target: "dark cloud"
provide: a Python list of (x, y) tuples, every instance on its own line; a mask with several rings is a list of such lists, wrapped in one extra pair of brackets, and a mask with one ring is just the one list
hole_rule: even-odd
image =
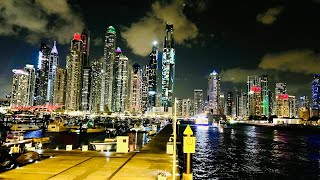
[(274, 23), (275, 22), (282, 11), (283, 9), (283, 7), (273, 7), (275, 8), (271, 8), (266, 11), (266, 12), (258, 14), (257, 17), (257, 21), (267, 25), (270, 25)]
[(83, 28), (84, 24), (81, 19), (69, 6), (66, 0), (43, 1), (43, 0), (4, 0), (0, 2), (0, 7), (1, 11), (0, 16), (1, 21), (0, 22), (1, 29), (0, 30), (0, 36), (21, 36), (29, 43), (35, 44), (39, 42), (40, 38), (47, 38), (56, 40), (60, 43), (69, 43), (70, 39), (75, 32), (80, 32)]
[(268, 54), (263, 57), (261, 63), (260, 61), (259, 67), (263, 69), (270, 69), (280, 71), (294, 72), (308, 74), (316, 74), (320, 73), (320, 55), (310, 50), (305, 49), (303, 50), (292, 50), (284, 52)]
[(162, 41), (163, 39), (165, 26), (166, 22), (173, 23), (175, 32), (174, 34), (175, 42), (179, 44), (185, 44), (189, 40), (196, 38), (198, 35), (198, 29), (196, 25), (188, 19), (183, 12), (184, 1), (175, 0), (168, 4), (163, 4), (159, 2), (152, 3), (152, 11), (142, 18), (137, 22), (132, 23), (129, 27), (124, 29), (121, 33), (121, 35), (125, 40), (129, 48), (131, 48), (134, 53), (141, 56), (147, 56), (150, 52), (153, 40)]

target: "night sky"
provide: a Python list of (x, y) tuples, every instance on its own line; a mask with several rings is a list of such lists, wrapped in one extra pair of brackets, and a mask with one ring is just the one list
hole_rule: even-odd
[(111, 25), (117, 29), (117, 44), (129, 58), (132, 64), (137, 62), (143, 65), (147, 63), (153, 40), (157, 40), (162, 44), (164, 36), (165, 24), (168, 20), (174, 24), (176, 47), (176, 62), (175, 95), (180, 98), (193, 97), (193, 89), (203, 89), (206, 93), (208, 74), (216, 69), (222, 75), (222, 91), (246, 88), (246, 76), (268, 74), (270, 78), (270, 86), (273, 91), (276, 82), (287, 82), (288, 94), (297, 96), (306, 95), (311, 96), (311, 82), (314, 74), (320, 73), (320, 56), (319, 52), (320, 36), (320, 27), (319, 23), (320, 15), (320, 1), (296, 0), (237, 1), (223, 0), (178, 1), (122, 0), (113, 1), (89, 0), (72, 0), (67, 3), (63, 0), (48, 1), (36, 0), (0, 0), (0, 58), (1, 62), (0, 71), (0, 98), (11, 91), (12, 75), (11, 69), (22, 68), (27, 63), (36, 65), (41, 40), (51, 46), (54, 40), (57, 40), (61, 67), (65, 67), (65, 60), (68, 53), (71, 39), (74, 32), (82, 32), (82, 28), (88, 28), (91, 33), (90, 60), (98, 59), (103, 56), (103, 45), (106, 28)]

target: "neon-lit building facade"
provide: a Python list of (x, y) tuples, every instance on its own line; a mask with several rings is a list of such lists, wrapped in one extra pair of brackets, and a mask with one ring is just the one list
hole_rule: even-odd
[(81, 39), (81, 34), (77, 33), (76, 33), (71, 41), (71, 52), (70, 56), (67, 56), (66, 71), (67, 69), (67, 77), (66, 98), (66, 102), (65, 106), (66, 110), (71, 111), (76, 111), (80, 110), (81, 96), (81, 87), (82, 81), (81, 83), (82, 67), (82, 53), (83, 43)]
[(175, 58), (174, 39), (174, 35), (173, 37), (174, 32), (173, 28), (173, 24), (168, 24), (167, 22), (166, 27), (166, 32), (164, 41), (164, 45), (162, 59), (162, 86), (161, 90), (162, 96), (162, 106), (164, 107), (164, 111), (167, 112), (169, 111), (169, 107), (172, 107), (173, 103), (173, 99), (172, 98), (174, 82), (175, 70)]
[(114, 76), (113, 83), (114, 81), (113, 88), (113, 103), (112, 107), (113, 107), (112, 111), (115, 112), (123, 112), (126, 110), (128, 89), (128, 67), (129, 63), (127, 57), (123, 55), (121, 49), (118, 47), (116, 51), (116, 57), (114, 62), (113, 71), (113, 78)]
[(213, 71), (210, 75), (208, 81), (208, 89), (207, 93), (208, 97), (208, 109), (211, 114), (216, 115), (220, 115), (220, 106), (219, 102), (220, 96), (220, 77), (216, 71)]
[(260, 116), (261, 114), (261, 109), (260, 111), (259, 106), (261, 107), (261, 98), (261, 89), (260, 78), (256, 75), (252, 75), (254, 76), (248, 76), (247, 83), (247, 116), (253, 116), (255, 115)]
[(12, 93), (11, 98), (11, 107), (24, 106), (28, 106), (29, 102), (30, 92), (28, 92), (29, 84), (29, 74), (26, 70), (20, 69), (14, 69), (12, 70), (13, 74)]
[(130, 93), (129, 110), (134, 114), (141, 113), (142, 103), (142, 91), (143, 77), (142, 70), (139, 64), (135, 63), (136, 64), (133, 64), (131, 71), (131, 77), (130, 75), (131, 80), (130, 87)]
[(101, 87), (101, 97), (100, 110), (101, 112), (110, 111), (114, 111), (112, 110), (116, 107), (113, 107), (113, 96), (114, 88), (113, 86), (114, 82), (113, 82), (115, 78), (114, 75), (115, 70), (113, 69), (114, 67), (116, 52), (116, 38), (117, 40), (116, 32), (115, 28), (113, 26), (109, 26), (107, 29), (105, 37), (104, 56), (104, 58), (102, 64), (102, 69), (101, 74), (102, 72)]
[(59, 58), (57, 49), (56, 45), (56, 41), (54, 41), (54, 43), (50, 53), (49, 63), (48, 86), (46, 101), (50, 103), (53, 103), (54, 95), (54, 88), (57, 71), (59, 64)]
[(37, 70), (36, 74), (35, 97), (34, 104), (37, 105), (42, 105), (47, 103), (48, 80), (49, 80), (49, 63), (50, 49), (45, 43), (41, 43), (41, 46), (39, 52)]
[(89, 112), (91, 108), (90, 105), (90, 101), (91, 81), (91, 69), (89, 56), (90, 44), (90, 33), (88, 30), (84, 30), (81, 36), (81, 39), (83, 43), (82, 46), (82, 75), (81, 94), (81, 110), (84, 111)]
[(65, 104), (66, 94), (66, 81), (67, 77), (66, 70), (67, 69), (59, 68), (58, 67), (55, 80), (54, 89), (54, 96), (53, 103), (56, 104), (63, 105)]
[(195, 89), (194, 92), (194, 113), (195, 115), (202, 114), (204, 112), (203, 105), (204, 105), (203, 102), (203, 90), (201, 89)]
[(269, 95), (268, 82), (268, 77), (267, 75), (264, 75), (260, 76), (261, 93), (262, 103), (262, 115), (267, 116), (267, 117), (271, 115), (269, 107), (270, 107)]
[(316, 74), (315, 76), (314, 74), (314, 78), (312, 82), (312, 110), (319, 110), (320, 108), (320, 74)]
[(158, 44), (155, 40), (153, 43), (152, 51), (149, 56), (149, 61), (148, 76), (148, 95), (147, 93), (148, 98), (147, 109), (148, 111), (152, 111), (153, 107), (157, 106), (156, 105), (157, 89), (157, 74), (158, 66), (157, 68), (158, 62)]

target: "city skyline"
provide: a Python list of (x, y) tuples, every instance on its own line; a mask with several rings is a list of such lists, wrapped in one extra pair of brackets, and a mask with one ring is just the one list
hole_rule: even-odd
[[(214, 69), (221, 73), (222, 91), (233, 90), (233, 84), (240, 89), (245, 89), (246, 77), (252, 75), (270, 74), (269, 81), (270, 89), (274, 89), (276, 82), (286, 82), (288, 86), (288, 93), (298, 96), (303, 95), (311, 96), (311, 83), (314, 75), (318, 70), (312, 66), (317, 66), (318, 55), (317, 50), (318, 37), (315, 35), (319, 28), (312, 20), (320, 16), (316, 9), (320, 5), (316, 1), (299, 3), (283, 1), (258, 4), (252, 3), (244, 3), (240, 8), (228, 7), (232, 10), (229, 15), (222, 11), (228, 6), (222, 2), (201, 1), (197, 4), (187, 1), (183, 2), (173, 1), (164, 3), (154, 2), (142, 2), (146, 6), (138, 7), (140, 12), (134, 12), (130, 10), (133, 4), (129, 2), (125, 5), (120, 6), (121, 2), (114, 2), (110, 5), (124, 9), (128, 9), (128, 13), (135, 14), (135, 18), (126, 18), (122, 15), (110, 17), (115, 10), (111, 10), (104, 15), (97, 19), (93, 9), (98, 8), (99, 2), (90, 4), (78, 0), (80, 7), (74, 7), (75, 1), (71, 1), (64, 11), (50, 12), (47, 2), (38, 7), (29, 7), (27, 3), (19, 2), (15, 8), (43, 8), (49, 15), (56, 14), (61, 18), (70, 13), (74, 22), (69, 21), (70, 24), (77, 23), (74, 27), (81, 27), (77, 29), (69, 29), (73, 33), (68, 36), (64, 33), (53, 32), (49, 29), (48, 33), (44, 33), (27, 25), (17, 24), (18, 28), (26, 28), (26, 37), (19, 33), (10, 33), (9, 29), (3, 28), (8, 33), (0, 32), (0, 40), (3, 52), (2, 60), (6, 65), (1, 68), (0, 84), (4, 87), (1, 93), (2, 98), (11, 89), (12, 77), (11, 70), (22, 67), (26, 64), (37, 65), (37, 53), (41, 40), (52, 47), (53, 41), (57, 41), (57, 48), (59, 52), (59, 66), (63, 68), (69, 45), (63, 43), (70, 42), (70, 37), (76, 32), (82, 32), (84, 26), (91, 31), (92, 42), (90, 60), (100, 59), (103, 55), (103, 48), (104, 32), (108, 26), (113, 25), (118, 29), (119, 45), (126, 53), (129, 59), (142, 65), (148, 64), (148, 56), (154, 39), (161, 43), (159, 47), (162, 47), (162, 39), (158, 34), (163, 35), (165, 21), (170, 20), (176, 21), (186, 18), (183, 22), (183, 27), (175, 27), (177, 42), (175, 48), (178, 53), (176, 64), (175, 92), (179, 94), (180, 98), (193, 97), (193, 89), (203, 89), (206, 93), (207, 77)], [(131, 41), (133, 32), (140, 36), (141, 32), (149, 33), (152, 27), (156, 28), (161, 24), (160, 34), (156, 29), (151, 35), (155, 37), (148, 40), (149, 34), (145, 35), (150, 45), (143, 44), (146, 47), (139, 47), (140, 43), (134, 48)], [(152, 24), (153, 20), (165, 12), (174, 12), (172, 17), (165, 16), (156, 24)], [(241, 14), (239, 18), (244, 18), (241, 24), (231, 19), (236, 13)], [(141, 24), (145, 18), (151, 21), (145, 25), (145, 31), (141, 31)], [(0, 7), (5, 7), (9, 10), (11, 2), (0, 3)], [(67, 26), (64, 24), (57, 24), (53, 25), (59, 29)], [(293, 11), (300, 9), (299, 19)], [(212, 19), (203, 17), (199, 11), (203, 12)], [(6, 21), (10, 19), (6, 15), (2, 15)], [(196, 60), (201, 58), (201, 63), (195, 64)], [(34, 43), (25, 43), (31, 42), (33, 36)], [(204, 45), (197, 44), (196, 42), (204, 43)], [(185, 27), (189, 31), (182, 31)], [(149, 49), (147, 53), (143, 48)], [(181, 33), (186, 35), (181, 37)]]

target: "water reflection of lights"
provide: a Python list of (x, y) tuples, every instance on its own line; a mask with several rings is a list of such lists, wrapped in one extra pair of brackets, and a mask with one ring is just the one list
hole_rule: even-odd
[(198, 124), (197, 129), (204, 130), (208, 130), (209, 128), (209, 126), (201, 126), (199, 125)]

